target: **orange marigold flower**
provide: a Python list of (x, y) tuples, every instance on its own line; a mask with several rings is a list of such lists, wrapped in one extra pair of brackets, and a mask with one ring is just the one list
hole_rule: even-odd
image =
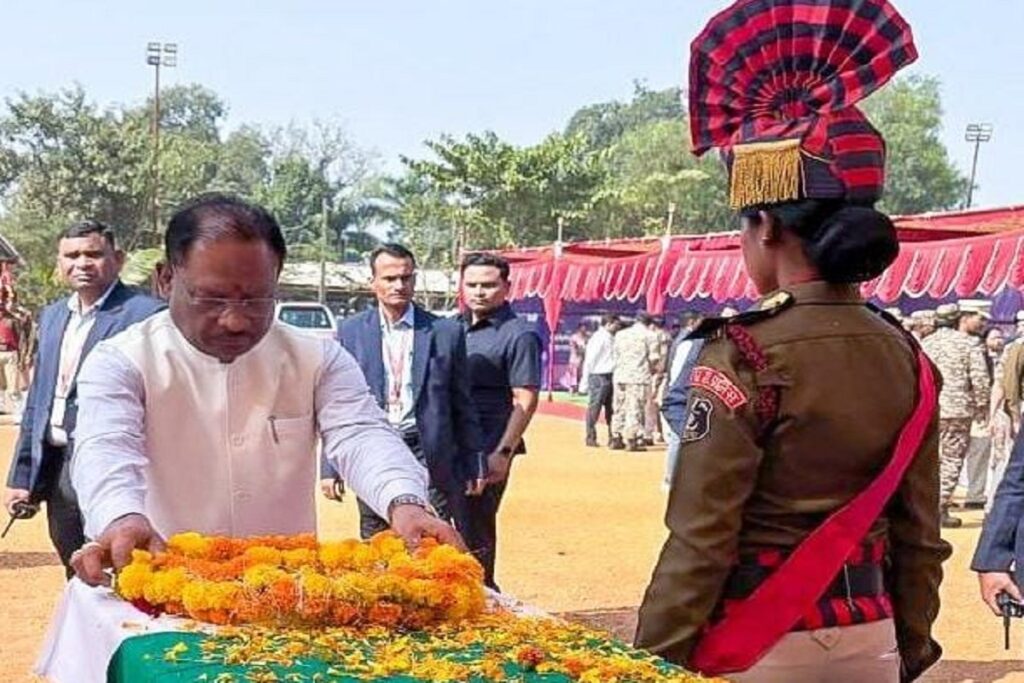
[(398, 625), (402, 617), (403, 610), (401, 606), (393, 603), (383, 602), (379, 602), (370, 607), (368, 618), (372, 623), (390, 627), (394, 627)]
[(544, 661), (546, 656), (544, 652), (535, 646), (527, 646), (520, 649), (516, 654), (516, 660), (518, 664), (528, 671), (532, 671), (540, 664)]

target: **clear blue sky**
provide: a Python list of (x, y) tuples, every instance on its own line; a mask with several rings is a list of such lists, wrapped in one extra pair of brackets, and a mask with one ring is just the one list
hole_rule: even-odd
[[(688, 42), (713, 12), (727, 4), (726, 0), (589, 0), (475, 0), (319, 0), (164, 0), (160, 3), (119, 0), (7, 0), (2, 11), (4, 34), (0, 44), (0, 97), (20, 91), (54, 90), (77, 80), (98, 103), (141, 102), (152, 87), (152, 71), (144, 65), (144, 46), (148, 40), (177, 41), (181, 49), (179, 68), (168, 72), (165, 83), (199, 82), (217, 91), (231, 106), (229, 126), (250, 122), (273, 124), (327, 117), (342, 120), (358, 145), (376, 150), (384, 167), (394, 168), (398, 154), (421, 155), (423, 140), (443, 132), (462, 133), (492, 129), (515, 143), (528, 144), (559, 128), (580, 105), (631, 95), (633, 79), (644, 79), (654, 89), (682, 82)], [(944, 136), (954, 159), (966, 172), (971, 151), (963, 139), (964, 125), (973, 120), (995, 124), (995, 139), (982, 150), (976, 205), (1024, 204), (1024, 126), (1019, 121), (1024, 98), (1024, 3), (1017, 0), (897, 0), (897, 5), (913, 24), (922, 57), (911, 70), (941, 77), (946, 111)]]

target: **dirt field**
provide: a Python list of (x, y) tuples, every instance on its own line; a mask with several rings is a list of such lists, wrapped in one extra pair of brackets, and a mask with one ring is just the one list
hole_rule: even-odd
[[(506, 592), (553, 612), (572, 612), (574, 617), (609, 627), (627, 636), (632, 629), (633, 611), (639, 601), (664, 535), (661, 519), (666, 498), (659, 487), (664, 450), (629, 455), (582, 447), (582, 425), (570, 420), (539, 415), (527, 436), (532, 453), (517, 461), (501, 518), (498, 581)], [(938, 637), (945, 649), (945, 659), (926, 680), (975, 682), (1024, 681), (1024, 623), (1014, 624), (1013, 650), (1003, 652), (1001, 623), (979, 602), (975, 577), (967, 568), (980, 528), (981, 514), (970, 513), (965, 528), (947, 534), (957, 551), (947, 565)], [(64, 579), (49, 543), (43, 514), (28, 522), (19, 522), (0, 544), (0, 660), (4, 667), (0, 683), (19, 683), (37, 680), (28, 673)], [(354, 500), (340, 504), (324, 502), (321, 506), (321, 533), (327, 537), (353, 536), (357, 530)], [(5, 475), (15, 430), (0, 426), (0, 469)]]

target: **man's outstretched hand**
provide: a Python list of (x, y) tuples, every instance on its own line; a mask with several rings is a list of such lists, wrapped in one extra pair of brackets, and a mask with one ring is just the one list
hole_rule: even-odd
[(131, 562), (132, 550), (141, 549), (154, 552), (164, 549), (164, 541), (154, 529), (147, 518), (140, 514), (129, 514), (115, 520), (105, 529), (95, 541), (89, 541), (71, 555), (72, 567), (79, 579), (91, 586), (109, 586), (111, 581), (106, 569), (113, 568), (116, 572)]
[(405, 542), (410, 547), (417, 547), (424, 537), (432, 537), (441, 543), (453, 545), (461, 550), (467, 550), (464, 541), (452, 525), (431, 514), (424, 508), (418, 505), (410, 504), (406, 505), (396, 505), (391, 512), (391, 527)]

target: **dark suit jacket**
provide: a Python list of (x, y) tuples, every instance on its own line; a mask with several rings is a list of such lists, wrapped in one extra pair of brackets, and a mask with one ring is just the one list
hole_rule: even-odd
[(996, 491), (991, 510), (986, 516), (982, 533), (970, 567), (976, 572), (1010, 572), (1012, 565), (1016, 584), (1024, 587), (1024, 437), (1024, 432), (1019, 430), (1003, 478)]
[[(44, 448), (59, 371), (61, 342), (71, 314), (68, 304), (69, 297), (64, 297), (44, 308), (39, 317), (38, 344), (34, 361), (34, 374), (23, 411), (20, 434), (8, 478), (8, 486), (35, 492), (40, 485), (39, 475), (44, 455)], [(112, 336), (164, 307), (163, 302), (141, 291), (118, 282), (96, 314), (96, 319), (83, 348), (80, 364), (98, 342)], [(77, 387), (73, 383), (68, 396), (65, 417), (65, 428), (70, 438), (73, 434), (77, 412)]]
[[(485, 464), (479, 420), (471, 400), (464, 331), (458, 322), (440, 318), (415, 306), (412, 368), (416, 423), (433, 487), (450, 493), (463, 491), (467, 481), (483, 476)], [(383, 357), (380, 315), (377, 308), (371, 308), (341, 322), (339, 337), (341, 343), (356, 359), (379, 406), (386, 410), (386, 374)], [(321, 472), (324, 477), (334, 476), (333, 470), (322, 458)]]

